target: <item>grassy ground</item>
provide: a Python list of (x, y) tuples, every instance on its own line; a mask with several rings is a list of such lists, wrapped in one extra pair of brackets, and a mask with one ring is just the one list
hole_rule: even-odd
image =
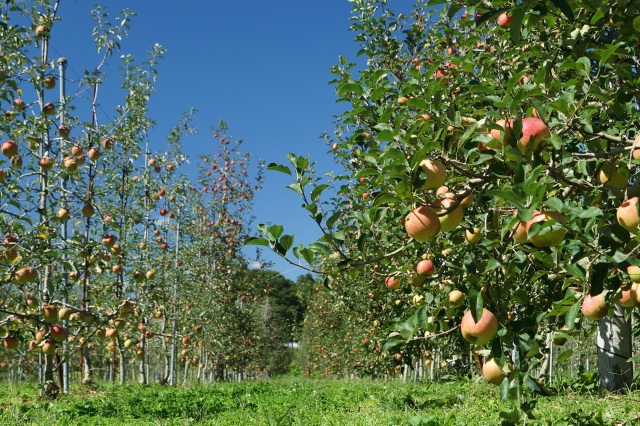
[[(483, 383), (467, 382), (404, 384), (396, 382), (348, 381), (329, 381), (286, 378), (255, 382), (228, 383), (177, 389), (155, 386), (142, 387), (133, 385), (122, 387), (102, 386), (94, 391), (72, 389), (72, 394), (51, 402), (39, 400), (35, 386), (15, 386), (0, 383), (0, 425), (18, 425), (238, 425), (401, 425), (424, 426), (473, 425), (499, 425), (499, 411), (509, 411), (513, 408), (500, 400), (495, 387)], [(534, 413), (538, 420), (531, 420), (526, 424), (547, 425), (629, 425), (640, 424), (638, 405), (640, 392), (634, 392), (623, 396), (599, 395), (572, 391), (569, 387), (561, 396), (538, 398)]]

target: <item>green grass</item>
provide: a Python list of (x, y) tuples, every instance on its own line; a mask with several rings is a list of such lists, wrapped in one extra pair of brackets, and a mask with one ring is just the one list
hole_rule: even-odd
[[(236, 425), (403, 425), (423, 426), (472, 425), (500, 425), (499, 411), (511, 411), (512, 406), (500, 400), (495, 387), (483, 383), (467, 382), (404, 384), (396, 382), (374, 382), (366, 380), (342, 381), (286, 379), (239, 383), (225, 383), (187, 388), (172, 388), (156, 386), (103, 386), (94, 391), (72, 389), (73, 394), (51, 401), (38, 400), (35, 386), (16, 387), (4, 384), (0, 387), (0, 424), (5, 425)], [(529, 420), (528, 425), (630, 425), (640, 422), (636, 407), (640, 398), (640, 391), (621, 396), (572, 393), (554, 397), (538, 398), (534, 414), (538, 420)]]

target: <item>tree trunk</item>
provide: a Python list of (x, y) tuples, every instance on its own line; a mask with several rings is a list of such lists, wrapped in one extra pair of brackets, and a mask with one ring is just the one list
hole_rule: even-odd
[(628, 361), (631, 356), (632, 352), (631, 325), (629, 320), (624, 317), (624, 309), (619, 304), (615, 304), (613, 316), (608, 316), (598, 322), (598, 327), (596, 344), (598, 353), (598, 363), (599, 387), (614, 391), (624, 391), (631, 383), (633, 379), (633, 365)]
[(83, 369), (83, 374), (82, 385), (87, 386), (93, 386), (93, 370), (90, 357), (89, 349), (85, 347), (82, 349)]

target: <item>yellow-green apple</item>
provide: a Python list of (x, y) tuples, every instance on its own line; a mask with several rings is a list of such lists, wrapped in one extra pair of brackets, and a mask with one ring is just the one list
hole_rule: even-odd
[(638, 214), (638, 197), (634, 197), (625, 201), (618, 207), (616, 215), (619, 224), (628, 231), (634, 234), (634, 235), (638, 233), (638, 226), (640, 223), (640, 217)]
[(32, 267), (25, 267), (18, 270), (14, 273), (14, 280), (19, 284), (23, 284), (30, 283), (36, 281), (37, 277), (38, 277), (36, 269)]
[(629, 276), (629, 277), (633, 283), (640, 283), (640, 266), (636, 265), (629, 265), (627, 268), (627, 272)]
[(116, 235), (110, 234), (105, 234), (102, 238), (101, 243), (105, 246), (111, 248), (116, 243), (117, 239)]
[(587, 294), (584, 299), (581, 306), (581, 311), (584, 317), (590, 320), (600, 320), (604, 318), (608, 313), (609, 307), (606, 302), (605, 295), (602, 293), (594, 296)]
[(124, 343), (124, 347), (128, 349), (132, 349), (130, 348), (134, 347), (134, 343), (133, 340), (129, 339), (127, 339)]
[(4, 142), (0, 148), (1, 151), (6, 157), (11, 158), (17, 155), (18, 155), (18, 147), (16, 143), (12, 140), (8, 140)]
[(408, 280), (409, 284), (413, 287), (421, 287), (426, 281), (427, 277), (413, 272), (412, 271), (409, 275)]
[(69, 320), (70, 317), (73, 312), (73, 309), (68, 307), (64, 307), (58, 310), (58, 319), (62, 321), (67, 320)]
[(115, 243), (111, 248), (110, 246), (110, 252), (115, 256), (117, 256), (121, 254), (122, 252), (122, 248), (119, 243)]
[(437, 188), (436, 193), (435, 193), (437, 197), (444, 196), (444, 194), (448, 193), (449, 192), (449, 188), (446, 186), (443, 185)]
[[(526, 223), (527, 236), (529, 237), (529, 241), (537, 247), (548, 247), (557, 245), (562, 242), (566, 234), (567, 230), (561, 225), (565, 223), (564, 217), (561, 213), (554, 211), (544, 211), (535, 215), (534, 215), (532, 219)], [(538, 223), (542, 225), (552, 220), (551, 226), (541, 227), (536, 234), (531, 235), (530, 231), (533, 224)]]
[(433, 208), (423, 205), (413, 210), (406, 216), (404, 224), (408, 234), (417, 241), (422, 242), (426, 242), (430, 241), (437, 236), (441, 229), (440, 221), (436, 212)]
[(95, 213), (95, 211), (92, 205), (88, 203), (87, 203), (82, 207), (81, 211), (83, 216), (88, 217), (92, 217)]
[[(518, 147), (523, 154), (529, 149), (535, 152), (544, 147), (542, 143), (545, 137), (551, 136), (551, 133), (544, 121), (539, 118), (533, 117), (522, 118), (522, 136), (518, 142)], [(531, 145), (531, 148), (527, 148)]]
[(434, 264), (432, 260), (430, 259), (422, 259), (416, 266), (416, 271), (418, 275), (427, 277), (432, 275), (434, 274), (436, 269)]
[[(504, 373), (492, 357), (484, 363), (482, 368), (482, 372), (483, 376), (487, 382), (496, 385), (500, 385), (506, 377), (506, 371)], [(506, 369), (506, 364), (505, 367), (503, 370), (507, 370)]]
[(148, 280), (151, 280), (155, 278), (157, 274), (157, 273), (156, 269), (153, 268), (147, 271), (146, 271), (145, 275)]
[(57, 216), (59, 220), (64, 221), (68, 220), (70, 216), (70, 212), (69, 209), (65, 207), (61, 207), (58, 211)]
[(425, 159), (420, 162), (420, 167), (426, 176), (426, 180), (422, 187), (424, 189), (434, 189), (438, 188), (443, 185), (446, 179), (446, 169), (444, 163), (440, 160), (435, 160)]
[[(460, 202), (460, 206), (464, 208), (470, 207), (472, 205), (473, 201), (473, 193), (469, 191), (469, 194), (464, 197)], [(461, 191), (456, 195), (461, 198), (463, 194), (464, 196), (465, 191)]]
[(476, 228), (471, 229), (471, 228), (466, 229), (465, 232), (465, 238), (467, 243), (471, 245), (478, 243), (482, 238), (482, 233), (480, 229), (476, 227)]
[(512, 132), (513, 120), (511, 119), (507, 120), (501, 119), (496, 122), (496, 126), (500, 129), (495, 128), (490, 130), (489, 134), (491, 138), (499, 141), (496, 148), (501, 148), (509, 145), (512, 137)]
[(497, 333), (498, 329), (498, 322), (492, 312), (483, 307), (481, 319), (479, 317), (477, 323), (469, 309), (464, 315), (460, 327), (464, 339), (473, 344), (483, 345), (491, 341)]
[(395, 290), (400, 288), (401, 284), (400, 280), (395, 276), (387, 276), (385, 280), (385, 284), (387, 288), (391, 290)]
[(597, 179), (600, 184), (611, 187), (616, 188), (623, 188), (627, 186), (628, 182), (628, 177), (620, 171), (620, 168), (610, 161), (604, 161), (600, 166), (598, 170)]
[[(632, 147), (640, 147), (640, 134), (638, 134), (634, 141), (632, 143)], [(640, 158), (640, 149), (634, 149), (632, 155), (634, 159), (639, 160)]]
[[(567, 339), (567, 338), (561, 335), (554, 335), (552, 338), (553, 343), (556, 345), (561, 346), (565, 344)], [(560, 333), (570, 335), (571, 333), (571, 329), (566, 325), (565, 325), (561, 328)]]
[(42, 346), (42, 350), (43, 354), (48, 355), (54, 355), (56, 351), (56, 347), (54, 342), (52, 340), (48, 339), (47, 339)]
[(91, 161), (96, 161), (100, 158), (101, 154), (100, 150), (96, 147), (91, 147), (93, 148), (90, 148), (87, 155)]
[[(442, 232), (448, 232), (453, 230), (457, 228), (460, 224), (462, 220), (464, 215), (464, 211), (462, 207), (458, 204), (455, 208), (447, 213), (438, 217), (440, 222)], [(441, 208), (440, 214), (441, 213), (446, 210), (450, 210), (454, 204), (455, 200), (451, 198), (444, 198), (440, 200), (439, 199), (438, 204)]]
[(63, 161), (63, 164), (66, 169), (71, 172), (76, 171), (78, 167), (78, 163), (75, 157), (71, 156), (66, 156)]
[(622, 307), (632, 307), (636, 305), (637, 295), (638, 291), (638, 287), (640, 284), (636, 283), (629, 283), (621, 287), (621, 297), (618, 302)]
[(459, 290), (455, 289), (451, 291), (450, 291), (448, 295), (448, 299), (449, 305), (455, 308), (459, 307), (463, 304), (465, 299), (465, 295)]
[(512, 17), (509, 13), (505, 12), (501, 14), (500, 14), (497, 21), (499, 26), (506, 29), (510, 28), (512, 24)]
[(50, 304), (43, 307), (42, 311), (43, 313), (43, 318), (48, 322), (53, 323), (57, 322), (59, 312), (57, 306), (55, 305)]

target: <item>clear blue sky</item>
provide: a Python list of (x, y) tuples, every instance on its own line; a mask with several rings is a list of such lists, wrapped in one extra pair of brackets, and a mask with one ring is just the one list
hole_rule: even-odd
[[(107, 12), (114, 14), (127, 6), (138, 15), (132, 20), (129, 37), (123, 40), (121, 54), (131, 54), (142, 61), (148, 48), (157, 42), (168, 50), (159, 68), (159, 76), (149, 115), (157, 121), (153, 150), (163, 149), (167, 132), (190, 106), (198, 110), (196, 124), (200, 133), (185, 140), (185, 151), (192, 157), (210, 152), (215, 148), (208, 128), (221, 118), (228, 122), (233, 135), (244, 140), (244, 150), (251, 152), (254, 161), (286, 163), (286, 153), (310, 154), (323, 172), (331, 170), (332, 164), (325, 145), (319, 137), (323, 131), (333, 131), (333, 115), (340, 113), (343, 107), (337, 103), (328, 67), (338, 64), (339, 54), (356, 61), (357, 46), (348, 30), (351, 5), (347, 0), (202, 1), (198, 0), (139, 2), (109, 0)], [(52, 60), (62, 55), (68, 59), (68, 78), (77, 78), (86, 69), (92, 69), (98, 61), (91, 36), (93, 24), (88, 14), (93, 3), (85, 0), (62, 0), (58, 13), (62, 19), (53, 29), (51, 43)], [(264, 190), (256, 196), (254, 211), (257, 223), (279, 223), (285, 225), (285, 232), (296, 235), (296, 243), (309, 243), (319, 236), (314, 224), (301, 208), (298, 196), (284, 186), (291, 182), (284, 174), (267, 171)], [(274, 268), (292, 279), (305, 272), (278, 260), (276, 255), (265, 253), (267, 260), (276, 261)], [(121, 94), (101, 93), (102, 109), (108, 113), (113, 110), (113, 103), (122, 98)], [(117, 57), (112, 57), (106, 70), (111, 81), (118, 82)]]

